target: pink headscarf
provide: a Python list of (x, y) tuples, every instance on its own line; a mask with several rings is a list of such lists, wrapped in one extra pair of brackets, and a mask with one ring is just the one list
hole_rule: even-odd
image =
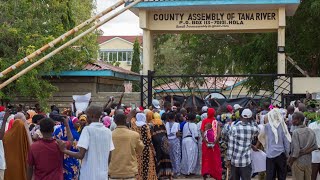
[(103, 120), (103, 124), (104, 124), (106, 128), (110, 128), (109, 127), (111, 124), (111, 118), (109, 116), (105, 116), (104, 118), (103, 116), (102, 122)]
[(72, 117), (74, 116), (71, 117), (72, 123), (76, 123), (80, 120), (76, 117)]

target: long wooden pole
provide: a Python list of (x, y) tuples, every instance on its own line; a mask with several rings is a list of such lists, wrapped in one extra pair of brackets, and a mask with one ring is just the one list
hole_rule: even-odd
[(38, 66), (44, 62), (48, 59), (61, 51), (80, 39), (86, 35), (90, 33), (104, 24), (109, 21), (116, 17), (120, 14), (124, 12), (132, 7), (142, 1), (143, 0), (136, 0), (124, 8), (120, 10), (111, 16), (100, 22), (99, 22), (92, 27), (88, 29), (74, 38), (64, 44), (50, 53), (45, 56), (39, 60), (35, 62), (20, 72), (10, 78), (1, 84), (0, 85), (0, 89), (4, 88), (6, 86), (18, 78), (25, 74), (29, 71)]
[(32, 53), (20, 60), (6, 69), (4, 70), (0, 73), (0, 78), (11, 72), (17, 68), (24, 64), (35, 57), (39, 55), (46, 50), (53, 47), (57, 44), (65, 39), (78, 31), (84, 27), (88, 25), (94, 21), (100, 18), (113, 10), (124, 4), (126, 0), (120, 0), (120, 1), (109, 7), (105, 10), (98, 14), (85, 21), (79, 25), (70, 30), (59, 37), (50, 42)]

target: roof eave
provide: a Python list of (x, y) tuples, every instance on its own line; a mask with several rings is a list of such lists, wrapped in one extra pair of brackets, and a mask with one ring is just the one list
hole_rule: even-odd
[(70, 77), (112, 77), (121, 79), (126, 80), (132, 81), (136, 81), (140, 80), (140, 76), (139, 75), (127, 74), (123, 73), (115, 72), (111, 70), (95, 70), (97, 71), (91, 70), (80, 70), (76, 71), (62, 71), (58, 73), (52, 72), (44, 76), (51, 76)]
[(191, 9), (204, 8), (212, 10), (242, 10), (263, 9), (276, 9), (280, 7), (285, 7), (287, 11), (287, 16), (293, 16), (300, 3), (300, 0), (272, 0), (274, 1), (266, 0), (231, 0), (225, 1), (221, 0), (217, 0), (211, 1), (213, 0), (191, 1), (183, 0), (181, 1), (155, 1), (141, 2), (136, 5), (130, 9), (135, 15), (139, 16), (139, 9), (161, 9), (165, 8), (169, 10), (174, 9), (181, 7), (187, 8)]

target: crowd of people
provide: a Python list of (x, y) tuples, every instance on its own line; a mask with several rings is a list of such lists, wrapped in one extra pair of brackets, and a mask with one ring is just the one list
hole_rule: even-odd
[[(215, 108), (205, 106), (201, 108), (185, 108), (176, 103), (168, 102), (161, 103), (157, 100), (152, 100), (152, 106), (146, 108), (140, 107), (136, 108), (127, 107), (120, 103), (116, 104), (111, 97), (104, 107), (90, 105), (84, 112), (75, 110), (65, 109), (61, 112), (56, 106), (52, 106), (49, 113), (45, 114), (37, 104), (34, 109), (25, 110), (23, 106), (13, 107), (0, 106), (0, 180), (64, 180), (82, 180), (129, 179), (146, 180), (169, 179), (180, 177), (193, 177), (201, 175), (203, 179), (212, 178), (218, 180), (226, 179), (239, 180), (249, 180), (258, 173), (260, 178), (270, 180), (286, 180), (288, 168), (292, 173), (293, 180), (315, 180), (320, 170), (320, 126), (316, 118), (312, 119), (306, 118), (303, 112), (308, 111), (308, 107), (298, 101), (293, 105), (286, 108), (274, 107), (267, 102), (263, 103), (262, 107), (255, 107), (251, 105), (242, 108), (239, 104), (230, 105), (226, 104)], [(258, 163), (266, 165), (264, 170), (255, 171), (252, 152), (260, 152), (267, 157)]]

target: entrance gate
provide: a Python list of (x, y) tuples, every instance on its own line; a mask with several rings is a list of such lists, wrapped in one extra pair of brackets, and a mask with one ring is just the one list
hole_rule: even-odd
[[(263, 101), (270, 101), (273, 105), (278, 105), (283, 107), (289, 105), (292, 92), (292, 75), (286, 74), (262, 74), (240, 75), (155, 75), (155, 71), (148, 71), (148, 76), (141, 76), (141, 106), (150, 106), (153, 99), (165, 99), (169, 102), (172, 96), (175, 101), (182, 103), (185, 98), (187, 106), (192, 106), (195, 101), (196, 106), (200, 107), (204, 105), (214, 106), (215, 102), (223, 103), (240, 104), (246, 105), (249, 100), (254, 100), (257, 104)], [(215, 99), (214, 102), (210, 101), (210, 97)], [(253, 86), (257, 83), (263, 86)]]

